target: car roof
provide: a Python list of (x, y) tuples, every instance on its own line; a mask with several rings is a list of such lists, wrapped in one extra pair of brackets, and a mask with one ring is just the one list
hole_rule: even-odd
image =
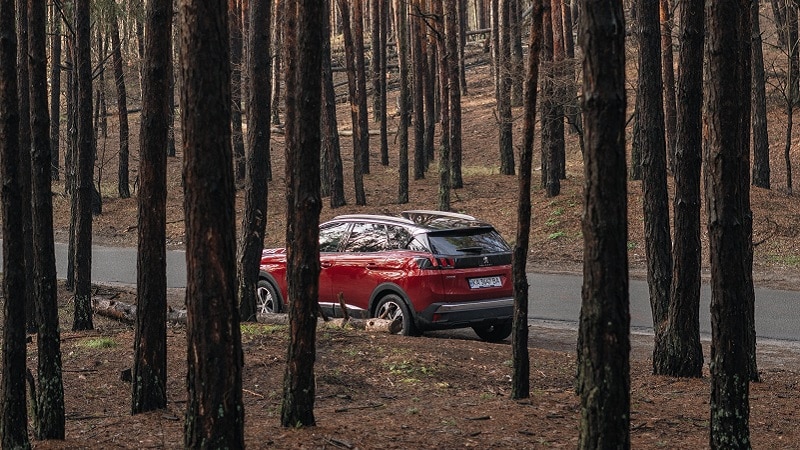
[(398, 216), (375, 214), (355, 214), (339, 215), (327, 223), (337, 221), (371, 221), (396, 224), (419, 229), (421, 231), (435, 231), (482, 227), (492, 227), (487, 223), (479, 220), (472, 216), (464, 214), (432, 210), (409, 210), (403, 212)]

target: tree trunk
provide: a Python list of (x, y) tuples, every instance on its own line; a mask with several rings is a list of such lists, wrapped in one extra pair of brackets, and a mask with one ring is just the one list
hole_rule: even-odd
[(667, 156), (667, 167), (670, 173), (674, 173), (675, 159), (675, 146), (677, 121), (673, 47), (672, 36), (673, 25), (671, 4), (671, 0), (659, 0), (659, 7), (661, 34), (661, 63), (663, 86), (663, 92), (665, 137)]
[(51, 67), (50, 90), (50, 134), (52, 166), (51, 175), (54, 181), (59, 180), (60, 176), (59, 172), (60, 166), (59, 152), (60, 142), (61, 90), (61, 46), (62, 42), (61, 27), (61, 18), (59, 10), (55, 3), (51, 5), (51, 22), (53, 25), (53, 29), (51, 37)]
[[(373, 7), (378, 11), (374, 13), (373, 17), (377, 24), (377, 39), (372, 45), (377, 47), (378, 52), (373, 51), (376, 55), (378, 59), (378, 64), (374, 67), (373, 72), (376, 76), (375, 91), (375, 111), (376, 118), (380, 125), (380, 146), (381, 164), (388, 167), (389, 161), (387, 110), (387, 83), (386, 79), (387, 69), (387, 44), (388, 28), (389, 0), (374, 0)], [(375, 29), (375, 24), (373, 24), (373, 33)]]
[(791, 101), (787, 106), (787, 112), (786, 110), (787, 119), (785, 135), (784, 156), (786, 171), (786, 193), (791, 196), (793, 194), (792, 183), (792, 174), (791, 155), (792, 139), (793, 117), (794, 106)]
[(750, 35), (749, 2), (742, 0), (735, 2), (724, 2), (707, 9), (707, 67), (704, 130), (705, 195), (710, 249), (711, 285), (711, 315), (712, 335), (711, 354), (710, 449), (750, 448), (749, 419), (749, 365), (748, 310), (753, 288), (747, 266), (749, 239), (745, 224), (750, 213), (747, 189), (742, 189), (741, 175), (750, 169), (742, 166), (749, 160), (742, 152), (747, 148), (741, 132), (731, 133), (749, 121), (749, 63), (750, 54), (742, 53), (743, 43)]
[[(411, 30), (411, 50), (413, 65), (412, 71), (413, 75), (413, 91), (412, 95), (413, 103), (413, 109), (414, 151), (414, 167), (413, 176), (416, 181), (424, 178), (427, 164), (424, 146), (425, 121), (424, 100), (424, 82), (426, 70), (425, 63), (425, 54), (423, 48), (424, 32), (423, 19), (418, 12), (412, 15)], [(422, 11), (422, 4), (421, 0), (416, 0), (412, 7), (418, 11)]]
[[(324, 139), (322, 141), (323, 160), (328, 164), (320, 169), (328, 173), (327, 179), (329, 187), (330, 207), (334, 209), (346, 204), (344, 190), (343, 167), (337, 121), (336, 106), (336, 95), (333, 83), (331, 64), (330, 19), (330, 14), (325, 14), (323, 21), (324, 28), (323, 33), (322, 58), (322, 92), (324, 105), (321, 118)], [(325, 0), (325, 10), (329, 12), (331, 5), (331, 0)]]
[(187, 399), (184, 439), (185, 448), (244, 448), (244, 415), (241, 384), (242, 358), (240, 328), (236, 297), (235, 195), (231, 141), (231, 79), (226, 0), (181, 0), (180, 5), (181, 38), (182, 106), (184, 111), (214, 110), (214, 114), (182, 114), (184, 169), (184, 205), (186, 220), (186, 261), (188, 278), (186, 291), (188, 364), (187, 371)]
[(283, 72), (283, 54), (282, 50), (283, 46), (284, 18), (287, 0), (270, 0), (275, 2), (274, 11), (275, 23), (273, 27), (273, 41), (272, 48), (274, 52), (272, 74), (273, 78), (272, 87), (272, 106), (271, 111), (273, 125), (280, 125), (281, 95), (281, 80)]
[(684, 2), (680, 4), (680, 30), (681, 46), (678, 79), (678, 107), (675, 166), (674, 171), (675, 197), (673, 203), (674, 215), (673, 271), (669, 306), (662, 338), (657, 341), (653, 354), (653, 374), (683, 377), (702, 377), (703, 357), (699, 331), (699, 311), (701, 280), (700, 191), (702, 135), (701, 131), (703, 40), (704, 4)]
[(465, 51), (468, 25), (467, 24), (469, 16), (468, 15), (467, 0), (457, 0), (458, 10), (458, 52), (459, 82), (460, 92), (462, 96), (466, 96), (468, 93), (468, 88), (466, 78), (466, 60)]
[(351, 0), (352, 6), (351, 14), (352, 38), (357, 83), (356, 88), (358, 111), (357, 129), (354, 123), (354, 132), (358, 132), (360, 135), (359, 143), (361, 148), (359, 150), (362, 159), (361, 168), (363, 174), (370, 174), (369, 135), (369, 125), (367, 109), (366, 73), (364, 35), (363, 22), (363, 2), (366, 0)]
[(408, 15), (406, 2), (402, 0), (394, 0), (394, 7), (395, 12), (396, 44), (398, 51), (398, 61), (400, 77), (400, 89), (398, 103), (399, 114), (398, 137), (398, 203), (404, 204), (409, 202), (409, 169), (408, 146), (408, 130), (409, 126), (408, 113), (408, 71)]
[(775, 25), (777, 31), (779, 47), (785, 51), (787, 51), (787, 46), (786, 23), (787, 21), (785, 13), (785, 7), (786, 3), (780, 0), (771, 0), (771, 3)]
[(533, 5), (533, 11), (531, 17), (530, 40), (526, 76), (524, 86), (524, 104), (523, 143), (520, 153), (520, 165), (518, 181), (517, 228), (512, 261), (514, 288), (514, 321), (512, 331), (512, 346), (513, 374), (511, 399), (529, 398), (530, 394), (530, 365), (528, 347), (528, 287), (526, 266), (529, 248), (531, 217), (531, 181), (537, 95), (539, 60), (542, 42), (542, 26), (543, 14), (541, 0), (536, 0)]
[(17, 68), (15, 12), (15, 0), (1, 0), (0, 5), (0, 137), (0, 154), (2, 158), (1, 171), (4, 187), (0, 192), (2, 203), (3, 221), (3, 269), (2, 288), (3, 292), (2, 377), (2, 414), (0, 418), (0, 443), (3, 448), (31, 448), (27, 432), (28, 422), (25, 391), (26, 357), (25, 322), (18, 319), (26, 315), (25, 262), (24, 255), (23, 216), (17, 212), (23, 209), (22, 190), (20, 183), (20, 149), (19, 142), (20, 122), (17, 86)]
[[(292, 46), (297, 56), (297, 76), (290, 78), (296, 85), (290, 88), (287, 82), (287, 93), (291, 89), (298, 100), (294, 116), (287, 115), (287, 122), (296, 121), (291, 130), (295, 133), (287, 141), (286, 157), (287, 195), (288, 215), (286, 233), (287, 243), (287, 273), (288, 295), (292, 300), (289, 304), (290, 337), (281, 411), (281, 424), (285, 427), (310, 426), (315, 424), (314, 414), (315, 386), (314, 370), (319, 281), (319, 216), (321, 208), (319, 189), (319, 171), (321, 86), (319, 77), (321, 62), (319, 49), (322, 43), (323, 2), (307, 0), (299, 2), (297, 12), (297, 40)], [(354, 5), (354, 13), (361, 7)]]
[(166, 407), (167, 358), (165, 316), (166, 312), (166, 237), (167, 153), (165, 147), (168, 138), (170, 115), (170, 74), (173, 68), (171, 47), (172, 25), (172, 0), (152, 0), (147, 3), (145, 55), (142, 73), (143, 77), (142, 110), (140, 128), (140, 155), (138, 171), (140, 184), (138, 196), (137, 306), (139, 311), (135, 330), (131, 413), (136, 414)]
[(450, 170), (450, 163), (451, 141), (450, 126), (451, 118), (450, 91), (452, 87), (449, 82), (450, 78), (450, 62), (446, 40), (446, 31), (444, 20), (444, 9), (443, 0), (433, 0), (433, 15), (440, 19), (435, 24), (437, 36), (437, 50), (439, 58), (439, 89), (441, 109), (440, 114), (440, 130), (439, 158), (438, 209), (444, 211), (450, 211), (450, 181), (451, 177)]
[(76, 110), (77, 116), (78, 145), (76, 149), (77, 168), (75, 212), (76, 223), (75, 232), (75, 303), (73, 327), (74, 331), (93, 329), (91, 301), (92, 209), (94, 154), (94, 136), (92, 124), (92, 76), (90, 46), (91, 31), (90, 24), (90, 7), (89, 0), (75, 0), (75, 47), (77, 98)]
[[(647, 264), (647, 277), (656, 344), (653, 352), (661, 348), (658, 341), (663, 338), (667, 317), (672, 271), (671, 247), (668, 203), (666, 154), (664, 132), (664, 118), (661, 79), (661, 53), (660, 49), (658, 4), (649, 0), (641, 0), (637, 6), (639, 49), (639, 70), (641, 75), (638, 79), (637, 93), (639, 124), (641, 128), (640, 143), (642, 150), (642, 174), (644, 234)], [(654, 360), (658, 357), (654, 353)]]
[(47, 66), (45, 29), (46, 25), (46, 6), (40, 2), (30, 1), (28, 5), (28, 54), (30, 89), (30, 123), (32, 151), (32, 206), (31, 210), (33, 241), (37, 250), (32, 261), (34, 284), (28, 284), (27, 291), (36, 294), (36, 322), (38, 326), (37, 348), (38, 352), (38, 384), (35, 424), (37, 439), (63, 439), (65, 426), (61, 359), (54, 244), (53, 240), (51, 170), (49, 114), (47, 102)]
[(578, 366), (578, 388), (581, 398), (581, 419), (578, 449), (594, 449), (608, 446), (630, 448), (630, 364), (627, 238), (627, 182), (625, 174), (625, 137), (626, 109), (624, 44), (625, 32), (622, 4), (617, 1), (594, 1), (582, 0), (579, 35), (584, 54), (583, 69), (583, 106), (586, 137), (584, 207), (582, 230), (584, 238), (584, 277), (580, 318)]
[(511, 61), (512, 78), (511, 97), (511, 105), (516, 107), (522, 106), (523, 92), (523, 60), (521, 38), (522, 19), (520, 9), (520, 4), (519, 0), (508, 0), (508, 25), (509, 49)]
[(554, 56), (554, 34), (552, 13), (553, 9), (551, 0), (543, 0), (543, 42), (541, 60), (543, 65), (541, 127), (541, 144), (542, 148), (541, 159), (541, 186), (545, 191), (545, 196), (552, 197), (560, 194), (559, 158), (559, 145), (559, 126), (561, 131), (561, 140), (563, 140), (563, 125), (559, 124), (557, 102), (555, 65)]
[[(344, 0), (337, 0), (342, 14), (342, 25), (345, 47), (348, 81), (349, 94), (351, 106), (351, 119), (353, 131), (353, 169), (355, 189), (356, 205), (366, 205), (366, 196), (363, 183), (363, 176), (366, 172), (363, 164), (364, 159), (361, 151), (365, 149), (360, 128), (361, 118), (361, 106), (358, 90), (358, 78), (355, 43), (351, 23), (350, 5)], [(361, 20), (360, 16), (353, 14), (359, 21)]]
[(118, 177), (118, 192), (121, 198), (130, 198), (129, 177), (129, 130), (127, 110), (127, 98), (120, 45), (119, 30), (117, 18), (113, 16), (111, 23), (112, 58), (115, 82), (117, 93), (117, 100), (119, 124), (119, 144), (120, 142)]
[(437, 83), (438, 79), (437, 75), (438, 69), (437, 38), (430, 27), (426, 27), (427, 28), (425, 48), (426, 52), (425, 58), (424, 87), (425, 128), (424, 143), (424, 150), (426, 165), (426, 169), (435, 158), (435, 140), (437, 116), (437, 107), (438, 99), (437, 95), (438, 89)]
[(270, 99), (271, 93), (270, 64), (271, 0), (250, 0), (248, 4), (250, 25), (249, 30), (247, 77), (250, 81), (247, 103), (248, 118), (244, 212), (242, 218), (238, 257), (238, 296), (241, 320), (246, 321), (256, 321), (256, 311), (257, 287), (259, 276), (259, 266), (266, 228), (268, 205), (267, 156), (270, 151), (271, 128), (270, 123)]
[(753, 141), (753, 157), (752, 182), (754, 186), (770, 189), (770, 154), (767, 124), (766, 85), (762, 42), (760, 26), (759, 1), (753, 1), (751, 5), (752, 53), (752, 71), (753, 81), (752, 98), (753, 108), (752, 119)]
[(458, 8), (457, 0), (447, 0), (444, 17), (445, 23), (446, 54), (448, 61), (448, 73), (447, 82), (449, 86), (449, 143), (450, 147), (449, 170), (450, 179), (448, 183), (455, 189), (463, 188), (462, 165), (462, 129), (460, 67), (458, 55), (459, 51), (459, 31), (458, 18), (456, 12)]
[(237, 186), (242, 186), (245, 181), (246, 161), (242, 122), (243, 121), (242, 102), (244, 87), (242, 80), (243, 53), (242, 18), (242, 0), (229, 0), (228, 5), (231, 58), (231, 84), (232, 107), (231, 111), (232, 143), (234, 158), (234, 179)]
[(497, 83), (497, 105), (499, 122), (500, 174), (513, 175), (515, 171), (512, 131), (513, 119), (511, 111), (512, 74), (513, 68), (511, 56), (511, 37), (510, 0), (498, 0), (498, 48), (496, 62), (499, 68)]
[[(555, 96), (552, 126), (553, 150), (557, 165), (555, 169), (558, 180), (566, 179), (566, 164), (564, 118), (565, 105), (567, 101), (566, 94), (567, 79), (566, 81), (564, 33), (562, 17), (562, 0), (551, 0), (551, 14), (553, 49), (553, 74), (555, 85), (554, 92)], [(551, 196), (560, 195), (560, 182), (557, 189)]]

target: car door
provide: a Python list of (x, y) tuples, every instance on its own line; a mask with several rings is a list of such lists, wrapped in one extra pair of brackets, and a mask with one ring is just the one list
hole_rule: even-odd
[(326, 269), (329, 276), (332, 290), (331, 294), (335, 299), (341, 293), (352, 315), (366, 317), (368, 313), (368, 302), (373, 291), (382, 281), (382, 268), (388, 243), (386, 229), (383, 224), (364, 222), (357, 222), (353, 224), (346, 241), (342, 247), (342, 251), (330, 260), (330, 266)]
[(319, 288), (319, 302), (321, 306), (326, 313), (333, 313), (332, 309), (338, 302), (333, 292), (331, 268), (335, 259), (341, 254), (340, 250), (349, 233), (351, 223), (345, 222), (337, 222), (327, 224), (320, 228), (319, 242), (320, 244), (320, 265)]

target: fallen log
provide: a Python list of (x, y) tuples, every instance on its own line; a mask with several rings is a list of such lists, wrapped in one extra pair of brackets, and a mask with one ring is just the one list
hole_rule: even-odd
[[(360, 319), (350, 317), (345, 319), (340, 318), (327, 320), (319, 319), (319, 325), (342, 328), (348, 326), (369, 332), (396, 334), (402, 330), (402, 322), (398, 320), (391, 320), (379, 318)], [(137, 311), (136, 305), (100, 297), (93, 297), (92, 302), (95, 314), (116, 320), (129, 325), (135, 324)], [(257, 315), (258, 322), (263, 324), (278, 325), (289, 325), (288, 313), (266, 313)], [(185, 309), (177, 310), (170, 309), (167, 313), (167, 322), (174, 324), (187, 324), (187, 314)]]

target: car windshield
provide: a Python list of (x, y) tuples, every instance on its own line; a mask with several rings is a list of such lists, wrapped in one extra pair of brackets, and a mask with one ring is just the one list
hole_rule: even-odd
[(443, 231), (431, 232), (427, 234), (432, 248), (433, 253), (444, 255), (466, 255), (485, 254), (509, 252), (510, 248), (497, 231), (492, 228), (486, 227), (475, 228)]

